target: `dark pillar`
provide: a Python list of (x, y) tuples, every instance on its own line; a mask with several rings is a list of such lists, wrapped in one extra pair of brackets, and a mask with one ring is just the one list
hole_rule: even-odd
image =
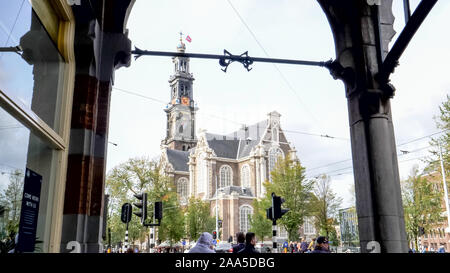
[(337, 57), (331, 68), (334, 77), (344, 81), (348, 103), (356, 197), (361, 249), (362, 252), (408, 252), (399, 179), (397, 157), (390, 102), (394, 91), (393, 87), (387, 83), (379, 83), (376, 76), (385, 54), (384, 50), (393, 35), (392, 24), (394, 20), (392, 13), (392, 0), (382, 0), (382, 6), (368, 5), (377, 1), (356, 0), (338, 1), (328, 0), (318, 0), (328, 18), (334, 37)]
[(131, 43), (127, 37), (127, 31), (124, 26), (134, 0), (105, 0), (101, 1), (82, 1), (80, 6), (72, 6), (76, 21), (75, 47), (76, 69), (69, 154), (64, 209), (63, 227), (61, 242), (61, 252), (71, 252), (66, 249), (68, 242), (75, 241), (81, 245), (81, 253), (97, 253), (102, 251), (102, 238), (103, 224), (104, 187), (106, 160), (111, 89), (113, 84), (115, 70), (122, 66), (129, 66), (130, 62)]

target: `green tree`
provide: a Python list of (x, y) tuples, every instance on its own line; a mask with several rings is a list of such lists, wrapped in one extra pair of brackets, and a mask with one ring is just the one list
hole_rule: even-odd
[[(123, 241), (125, 237), (125, 233), (126, 225), (120, 221), (122, 204), (126, 203), (134, 203), (138, 201), (133, 194), (138, 194), (143, 192), (148, 193), (148, 203), (159, 201), (169, 190), (170, 184), (169, 179), (161, 174), (159, 163), (155, 160), (150, 160), (144, 156), (140, 158), (133, 158), (113, 168), (107, 175), (105, 188), (106, 194), (109, 194), (108, 217), (108, 227), (111, 228), (111, 243), (116, 244)], [(147, 228), (142, 225), (139, 218), (133, 215), (129, 227), (129, 242), (139, 239), (143, 241), (147, 232)]]
[(337, 215), (338, 210), (342, 203), (342, 198), (336, 196), (336, 194), (332, 191), (331, 186), (331, 181), (329, 177), (325, 175), (321, 175), (318, 179), (314, 181), (314, 197), (311, 203), (312, 205), (312, 210), (315, 220), (316, 230), (318, 230), (321, 235), (329, 237), (331, 232), (334, 231), (333, 220)]
[(266, 214), (266, 209), (271, 206), (271, 201), (267, 196), (260, 200), (254, 200), (252, 206), (253, 204), (253, 214), (250, 218), (250, 232), (254, 232), (259, 241), (264, 241), (265, 237), (270, 237), (272, 234), (272, 221), (268, 220)]
[(437, 128), (445, 132), (439, 137), (433, 138), (430, 144), (434, 147), (430, 152), (431, 152), (433, 156), (429, 161), (430, 165), (429, 169), (441, 171), (440, 165), (439, 146), (441, 146), (445, 172), (446, 172), (446, 177), (450, 177), (450, 95), (447, 95), (447, 101), (443, 102), (441, 106), (439, 106), (439, 116), (435, 116), (434, 119), (436, 123)]
[(414, 243), (416, 249), (418, 249), (418, 239), (420, 236), (419, 229), (424, 228), (425, 232), (429, 231), (434, 224), (439, 222), (443, 219), (440, 215), (442, 211), (441, 206), (441, 195), (433, 188), (433, 183), (424, 178), (419, 174), (417, 166), (415, 166), (412, 171), (408, 179), (402, 182), (402, 195), (404, 211), (406, 232), (409, 241)]
[(330, 241), (330, 245), (335, 246), (339, 246), (340, 242), (339, 238), (337, 234), (337, 232), (334, 226), (334, 225), (338, 224), (337, 223), (335, 219), (330, 219), (330, 223), (332, 227), (330, 231), (329, 230), (329, 235), (328, 240)]
[(185, 219), (184, 214), (180, 206), (176, 192), (171, 190), (162, 198), (163, 202), (163, 218), (161, 222), (161, 225), (158, 229), (158, 238), (162, 241), (169, 241), (170, 246), (180, 241), (185, 235)]
[(2, 206), (5, 214), (6, 230), (7, 235), (11, 234), (15, 234), (18, 232), (19, 226), (21, 206), (24, 184), (24, 176), (21, 170), (16, 170), (10, 174), (9, 183), (6, 189), (5, 188), (1, 194), (0, 192), (0, 206)]
[(186, 223), (187, 235), (191, 241), (197, 241), (200, 236), (202, 232), (210, 232), (215, 229), (215, 217), (211, 216), (210, 207), (209, 203), (199, 200), (201, 199), (190, 198), (188, 203), (186, 217)]
[(268, 199), (272, 192), (281, 197), (285, 200), (283, 206), (290, 210), (279, 220), (278, 220), (288, 233), (289, 240), (296, 241), (299, 237), (299, 228), (303, 225), (304, 217), (309, 215), (309, 209), (311, 197), (312, 182), (305, 179), (305, 168), (301, 166), (300, 162), (292, 160), (287, 156), (285, 159), (279, 158), (273, 171), (271, 172), (272, 182), (266, 181), (265, 184), (267, 197)]

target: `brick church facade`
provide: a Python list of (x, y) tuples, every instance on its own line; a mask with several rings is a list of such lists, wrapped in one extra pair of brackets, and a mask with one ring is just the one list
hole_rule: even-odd
[[(276, 112), (269, 113), (267, 119), (253, 125), (244, 127), (227, 135), (212, 134), (203, 129), (196, 134), (195, 127), (195, 116), (197, 109), (194, 102), (193, 89), (193, 83), (194, 79), (189, 66), (189, 58), (183, 57), (173, 57), (174, 73), (170, 78), (171, 101), (165, 111), (167, 115), (167, 132), (166, 137), (161, 144), (162, 152), (161, 161), (165, 174), (172, 178), (178, 192), (181, 204), (185, 205), (190, 196), (209, 202), (211, 206), (211, 215), (215, 215), (216, 200), (218, 204), (218, 218), (222, 220), (222, 228), (219, 233), (219, 239), (226, 240), (240, 231), (247, 232), (250, 228), (248, 216), (253, 214), (253, 201), (264, 196), (265, 192), (263, 182), (270, 179), (270, 173), (279, 157), (291, 156), (296, 159), (296, 151), (290, 144), (280, 126), (280, 114)], [(177, 48), (178, 52), (185, 52), (185, 46), (182, 41)]]

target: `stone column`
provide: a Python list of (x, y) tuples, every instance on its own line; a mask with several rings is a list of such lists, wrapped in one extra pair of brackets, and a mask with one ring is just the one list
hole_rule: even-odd
[[(392, 0), (381, 1), (381, 6), (367, 4), (371, 1), (353, 0), (346, 1), (318, 0), (327, 16), (333, 32), (335, 42), (337, 59), (329, 66), (333, 76), (344, 81), (348, 103), (356, 197), (361, 248), (361, 252), (408, 252), (399, 179), (397, 157), (390, 102), (395, 89), (387, 82), (377, 82), (379, 70), (383, 57), (383, 48), (389, 40), (393, 30), (389, 30), (389, 26), (394, 20), (392, 13)], [(379, 29), (384, 30), (380, 34)], [(384, 22), (380, 23), (382, 17)]]
[(88, 3), (73, 7), (76, 23), (75, 45), (76, 69), (70, 143), (69, 148), (68, 164), (61, 245), (61, 252), (67, 252), (67, 244), (74, 241), (80, 244), (82, 253), (99, 253), (102, 249), (102, 228), (104, 224), (102, 218), (102, 210), (104, 195), (104, 184), (107, 152), (110, 99), (115, 70), (122, 66), (129, 66), (130, 62), (131, 43), (124, 28), (124, 21), (134, 1), (130, 0), (106, 1), (96, 10)]

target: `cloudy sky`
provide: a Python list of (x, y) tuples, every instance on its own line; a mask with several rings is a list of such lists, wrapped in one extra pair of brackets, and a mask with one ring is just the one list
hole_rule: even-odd
[[(330, 174), (335, 192), (345, 200), (343, 207), (351, 205), (349, 190), (353, 182), (347, 103), (342, 82), (333, 80), (325, 68), (263, 63), (254, 63), (252, 72), (247, 72), (240, 63), (234, 63), (229, 66), (227, 73), (222, 72), (217, 60), (191, 59), (191, 71), (194, 75), (194, 99), (199, 107), (197, 129), (206, 129), (212, 133), (225, 134), (236, 130), (244, 124), (252, 124), (267, 118), (267, 113), (275, 110), (281, 113), (281, 128), (288, 131), (288, 139), (297, 149), (299, 158), (307, 170), (308, 178), (323, 173)], [(136, 2), (128, 23), (129, 36), (135, 46), (144, 49), (158, 51), (176, 51), (181, 31), (192, 38), (192, 43), (186, 42), (187, 52), (194, 53), (222, 54), (224, 49), (236, 55), (248, 51), (250, 56), (322, 61), (335, 58), (334, 44), (330, 28), (323, 12), (316, 1), (222, 0), (207, 1), (195, 0), (172, 0), (168, 1), (146, 0)], [(438, 30), (450, 26), (450, 1), (439, 1), (403, 55), (392, 79), (397, 91), (392, 103), (394, 126), (398, 150), (414, 151), (399, 157), (400, 178), (406, 178), (414, 164), (422, 164), (418, 158), (426, 156), (429, 137), (405, 145), (401, 144), (438, 132), (432, 117), (438, 114), (438, 107), (450, 91), (450, 79), (448, 72), (450, 38)], [(109, 140), (118, 146), (109, 145), (107, 166), (108, 170), (132, 157), (142, 156), (157, 157), (160, 153), (160, 142), (165, 136), (166, 117), (163, 110), (170, 97), (168, 80), (173, 71), (171, 59), (167, 57), (146, 57), (131, 62), (130, 68), (122, 68), (116, 72), (111, 108)], [(402, 1), (394, 1), (395, 29), (399, 34), (404, 25)], [(302, 133), (333, 136), (338, 138), (331, 139)], [(414, 9), (419, 1), (412, 0), (411, 4)]]

